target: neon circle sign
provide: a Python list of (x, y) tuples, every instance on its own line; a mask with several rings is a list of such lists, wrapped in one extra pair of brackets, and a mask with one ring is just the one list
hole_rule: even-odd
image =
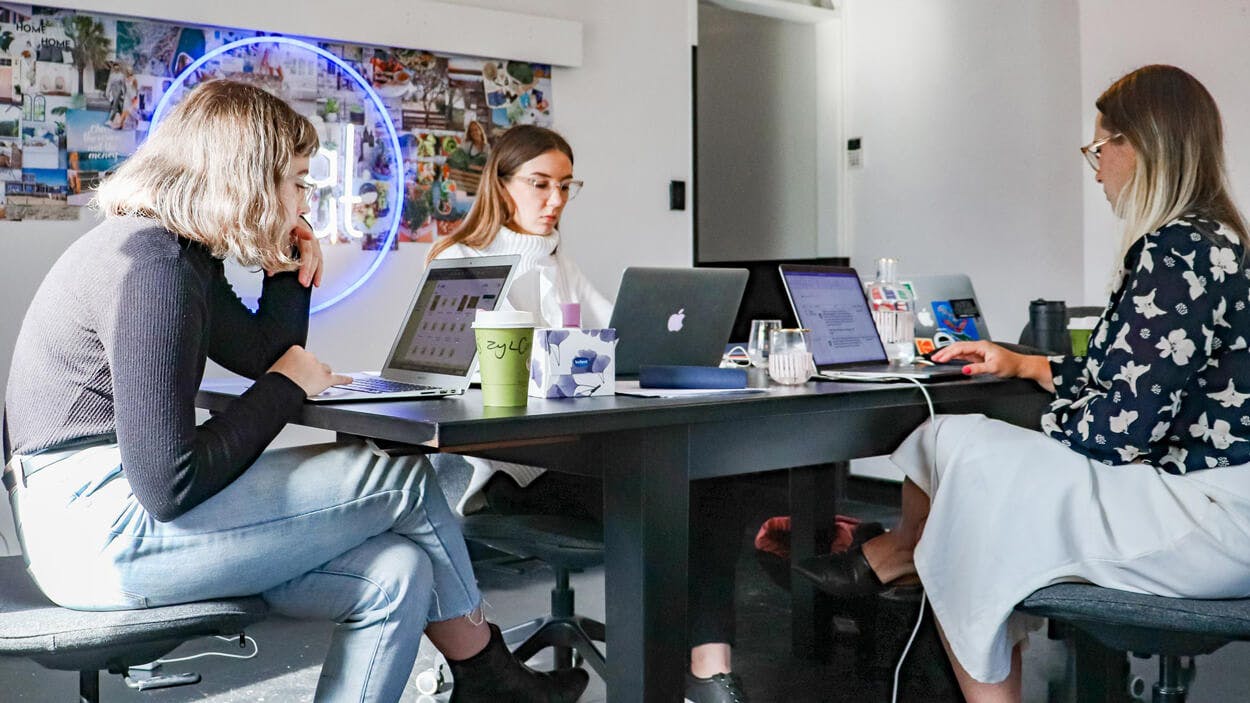
[[(403, 175), (402, 153), (396, 129), (387, 107), (367, 79), (345, 61), (315, 44), (283, 36), (257, 36), (234, 41), (212, 50), (190, 64), (177, 76), (161, 97), (153, 113), (151, 129), (155, 130), (172, 104), (174, 95), (212, 61), (225, 61), (231, 52), (261, 45), (280, 45), (310, 52), (334, 66), (359, 87), (373, 109), (375, 127), (380, 128), (373, 139), (382, 139), (381, 147), (389, 147), (389, 160), (379, 153), (372, 164), (374, 181), (385, 187), (381, 189), (373, 183), (357, 183), (358, 148), (370, 137), (366, 128), (365, 139), (359, 139), (352, 119), (344, 123), (327, 122), (326, 126), (335, 125), (336, 138), (329, 140), (335, 148), (331, 149), (324, 143), (313, 160), (309, 179), (316, 187), (314, 198), (316, 205), (313, 222), (318, 238), (324, 241), (360, 243), (366, 236), (376, 236), (379, 245), (373, 258), (346, 286), (320, 301), (315, 300), (310, 312), (315, 313), (328, 308), (349, 296), (364, 284), (380, 267), (394, 243), (402, 221)], [(370, 224), (366, 213), (365, 228), (355, 221), (357, 206), (367, 206), (374, 222)], [(377, 225), (377, 219), (388, 215), (391, 223)], [(377, 178), (380, 170), (386, 179)], [(365, 123), (363, 112), (358, 117)]]

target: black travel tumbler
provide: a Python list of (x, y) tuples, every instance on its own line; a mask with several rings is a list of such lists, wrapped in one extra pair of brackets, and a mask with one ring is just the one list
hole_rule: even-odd
[(1029, 323), (1033, 339), (1033, 346), (1053, 354), (1069, 354), (1071, 345), (1066, 326), (1066, 306), (1064, 301), (1051, 301), (1040, 299), (1029, 302)]

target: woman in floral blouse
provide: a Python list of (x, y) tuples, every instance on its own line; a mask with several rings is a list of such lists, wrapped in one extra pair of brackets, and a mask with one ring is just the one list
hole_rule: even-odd
[(1110, 588), (1175, 597), (1218, 598), (1250, 596), (1250, 552), (1236, 546), (1250, 544), (1250, 294), (1246, 224), (1228, 196), (1220, 115), (1212, 97), (1196, 79), (1176, 67), (1146, 66), (1119, 79), (1098, 99), (1094, 141), (1082, 149), (1116, 214), (1124, 223), (1121, 268), (1114, 274), (1112, 295), (1094, 332), (1087, 357), (1025, 357), (988, 342), (956, 343), (937, 353), (936, 360), (969, 359), (964, 373), (1029, 378), (1056, 395), (1037, 432), (978, 416), (942, 416), (916, 430), (891, 458), (909, 476), (903, 487), (903, 517), (897, 529), (865, 544), (861, 552), (811, 559), (795, 567), (832, 594), (867, 595), (889, 582), (919, 574), (942, 630), (964, 693), (969, 702), (1021, 700), (1020, 645), (1031, 623), (1012, 608), (1034, 590), (1060, 581), (1086, 581)]

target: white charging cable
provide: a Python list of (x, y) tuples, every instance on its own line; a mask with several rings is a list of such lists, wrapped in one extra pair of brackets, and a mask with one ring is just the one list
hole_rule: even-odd
[[(257, 656), (259, 652), (259, 647), (257, 642), (250, 636), (243, 634), (242, 638), (251, 644), (254, 650), (249, 654), (234, 654), (222, 652), (215, 652), (211, 651), (182, 657), (158, 659), (152, 664), (164, 664), (187, 661), (204, 657), (215, 656), (227, 658), (242, 659), (251, 659)], [(233, 642), (238, 641), (239, 637), (213, 636), (217, 639), (229, 642)]]
[[(919, 613), (914, 627), (899, 658), (894, 671), (891, 701), (897, 703), (898, 699), (901, 670), (921, 627), (924, 618), (927, 602), (927, 597), (922, 585)], [(933, 402), (928, 390), (918, 379), (909, 377), (901, 377), (918, 387), (925, 398), (931, 421), (935, 420), (935, 412)], [(929, 487), (930, 493), (934, 492), (937, 482), (937, 471), (936, 446), (933, 446), (933, 463), (930, 469), (930, 478)]]

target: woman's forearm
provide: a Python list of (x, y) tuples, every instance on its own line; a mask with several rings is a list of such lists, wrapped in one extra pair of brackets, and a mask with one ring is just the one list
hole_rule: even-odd
[(1022, 358), (1020, 376), (1033, 380), (1052, 394), (1055, 390), (1054, 382), (1049, 361), (1046, 356), (1029, 355)]

